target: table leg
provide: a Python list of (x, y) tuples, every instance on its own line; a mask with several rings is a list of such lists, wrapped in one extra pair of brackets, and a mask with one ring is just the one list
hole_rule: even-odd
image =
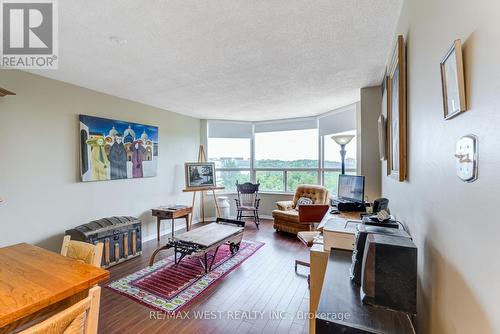
[(164, 250), (171, 248), (171, 246), (170, 245), (166, 245), (164, 246), (159, 248), (154, 251), (150, 258), (149, 266), (152, 266), (154, 263), (155, 256), (161, 251)]
[(172, 241), (174, 238), (174, 232), (175, 224), (175, 220), (173, 217), (171, 221), (172, 222), (172, 226), (171, 233)]
[(219, 208), (217, 201), (216, 194), (215, 195), (215, 190), (212, 189), (213, 199), (215, 204), (217, 217), (218, 218), (220, 217), (220, 213)]
[(159, 243), (160, 239), (160, 232), (161, 218), (159, 217), (157, 217), (157, 240)]
[(205, 212), (204, 205), (205, 207), (204, 198), (204, 193), (202, 190), (200, 193), (201, 201), (201, 205), (202, 217), (203, 221), (201, 222), (205, 223)]
[(190, 231), (191, 227), (190, 224), (190, 217), (189, 219), (190, 215), (188, 213), (185, 217), (186, 223), (186, 231)]
[(189, 224), (191, 227), (192, 223), (193, 215), (194, 215), (195, 205), (194, 207), (196, 196), (196, 192), (193, 192), (192, 207), (192, 212), (190, 218)]

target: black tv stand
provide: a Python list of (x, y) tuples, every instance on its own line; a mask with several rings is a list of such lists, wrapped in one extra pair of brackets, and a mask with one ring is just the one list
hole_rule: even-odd
[(333, 249), (330, 253), (329, 259), (326, 270), (315, 320), (317, 334), (336, 333), (362, 334), (373, 333), (402, 334), (414, 334), (416, 333), (413, 323), (413, 315), (384, 308), (363, 304), (360, 297), (360, 288), (351, 281), (349, 271), (352, 259), (352, 252), (343, 250), (337, 250)]

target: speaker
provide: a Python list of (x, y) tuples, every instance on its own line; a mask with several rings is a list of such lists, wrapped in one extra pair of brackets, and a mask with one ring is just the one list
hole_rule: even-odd
[(380, 234), (368, 234), (364, 252), (362, 268), (362, 275), (361, 296), (363, 303), (374, 305), (381, 306), (400, 311), (416, 314), (417, 282), (417, 248), (411, 239)]
[(362, 267), (364, 252), (367, 236), (370, 234), (380, 234), (391, 235), (400, 237), (411, 238), (411, 237), (408, 233), (401, 229), (395, 228), (391, 228), (383, 226), (371, 226), (364, 224), (358, 224), (356, 228), (355, 239), (355, 245), (353, 251), (351, 268), (350, 269), (350, 276), (353, 282), (357, 284), (357, 285), (361, 285)]

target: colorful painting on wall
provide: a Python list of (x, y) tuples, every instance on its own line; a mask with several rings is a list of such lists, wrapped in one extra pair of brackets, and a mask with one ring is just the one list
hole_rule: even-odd
[(80, 115), (80, 132), (81, 178), (83, 182), (134, 178), (153, 177), (157, 175), (158, 155), (158, 127), (90, 116)]

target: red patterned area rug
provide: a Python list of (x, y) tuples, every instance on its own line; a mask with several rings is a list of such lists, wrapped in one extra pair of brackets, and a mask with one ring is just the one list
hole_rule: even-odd
[(132, 274), (110, 283), (107, 287), (134, 300), (153, 308), (167, 312), (178, 312), (208, 289), (213, 286), (223, 277), (236, 268), (257, 251), (265, 243), (243, 240), (237, 253), (232, 256), (228, 245), (221, 246), (218, 252), (211, 272), (205, 273), (197, 257), (183, 259), (179, 264), (175, 266), (173, 255), (157, 262), (151, 267), (147, 267)]

